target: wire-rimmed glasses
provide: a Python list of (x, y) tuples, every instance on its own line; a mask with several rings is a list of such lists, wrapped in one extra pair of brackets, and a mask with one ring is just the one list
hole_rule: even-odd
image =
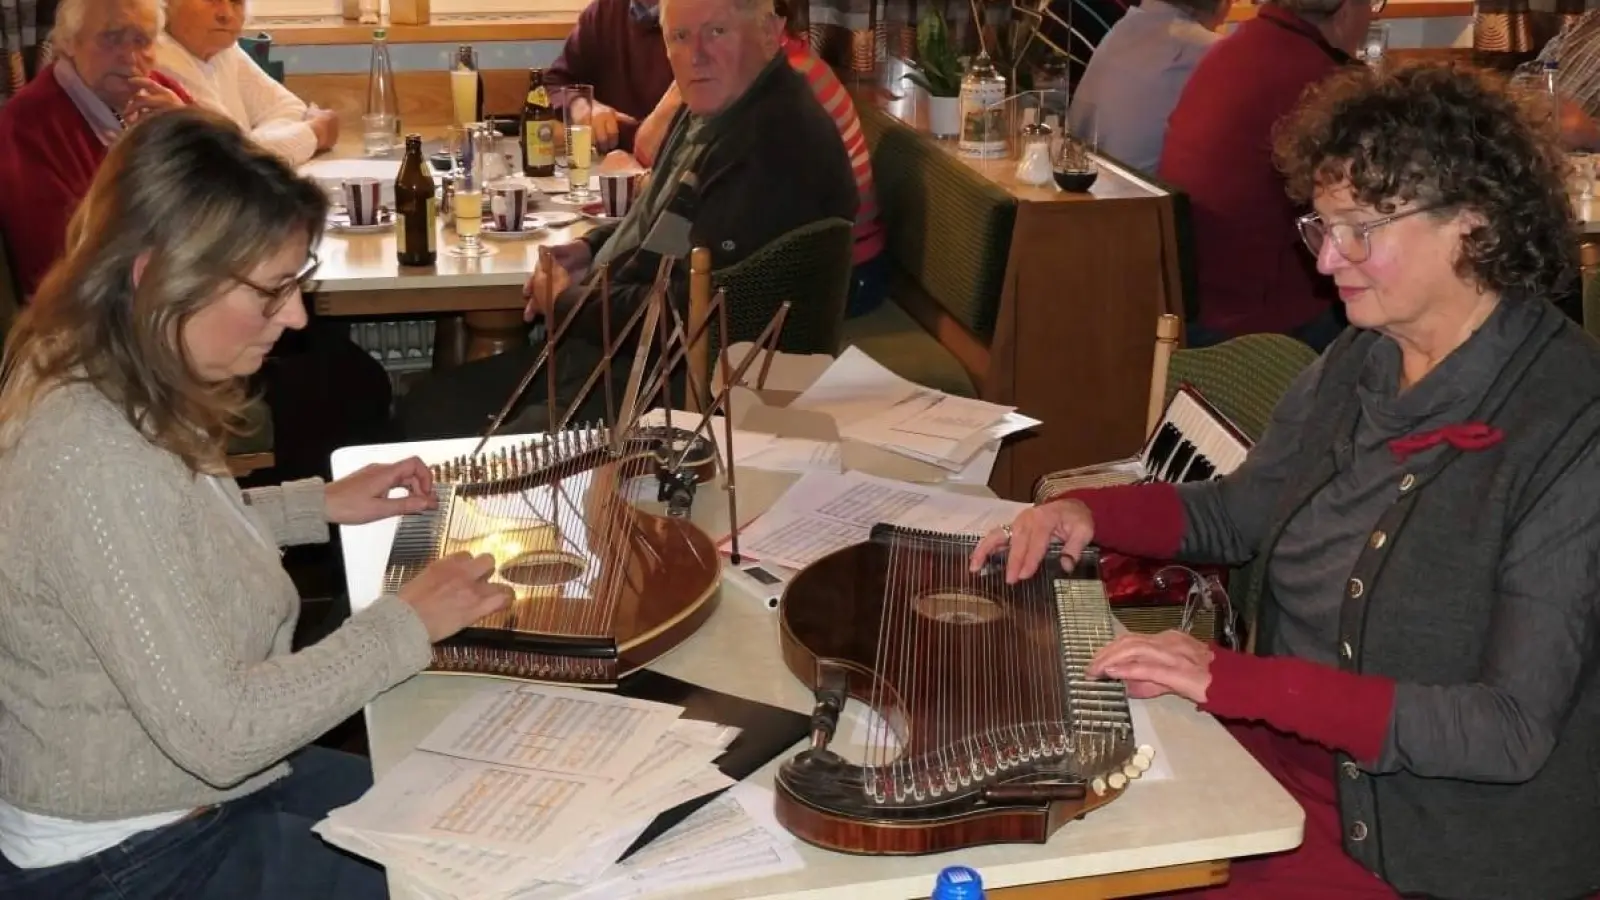
[(1313, 256), (1320, 256), (1323, 247), (1331, 235), (1336, 251), (1349, 262), (1358, 263), (1366, 261), (1371, 255), (1370, 235), (1372, 231), (1409, 216), (1429, 211), (1435, 207), (1424, 206), (1398, 212), (1379, 219), (1364, 223), (1339, 222), (1327, 223), (1319, 214), (1313, 213), (1299, 217), (1297, 224), (1300, 235)]

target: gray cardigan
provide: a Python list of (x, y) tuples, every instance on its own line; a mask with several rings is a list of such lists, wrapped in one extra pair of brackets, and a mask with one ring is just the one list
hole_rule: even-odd
[(0, 459), (0, 797), (27, 811), (82, 821), (117, 819), (209, 805), (248, 793), (288, 772), (282, 759), (360, 709), (377, 694), (421, 670), (430, 659), (430, 644), (420, 619), (399, 598), (385, 597), (313, 647), (289, 653), (301, 601), (267, 535), (279, 544), (326, 540), (322, 484), (314, 480), (241, 494), (229, 478), (217, 486), (191, 475), (177, 457), (148, 443), (96, 388), (76, 385), (53, 390), (33, 412), (17, 445)]
[[(1256, 645), (1264, 652), (1288, 652), (1396, 680), (1395, 704), (1383, 759), (1366, 769), (1341, 755), (1336, 778), (1347, 853), (1402, 892), (1462, 900), (1571, 898), (1600, 889), (1600, 651), (1600, 346), (1545, 302), (1507, 301), (1461, 350), (1436, 417), (1488, 423), (1504, 431), (1499, 444), (1468, 452), (1444, 444), (1396, 462), (1373, 433), (1371, 394), (1394, 347), (1376, 333), (1348, 330), (1285, 399), (1258, 450), (1235, 476), (1213, 485), (1185, 486), (1185, 556), (1235, 563), (1257, 551), (1270, 561), (1257, 572), (1265, 589)], [(1302, 523), (1319, 514), (1327, 541), (1319, 561)], [(1305, 569), (1329, 565), (1321, 594)], [(1382, 490), (1361, 502), (1361, 488), (1377, 484)], [(1348, 504), (1327, 502), (1343, 487)]]

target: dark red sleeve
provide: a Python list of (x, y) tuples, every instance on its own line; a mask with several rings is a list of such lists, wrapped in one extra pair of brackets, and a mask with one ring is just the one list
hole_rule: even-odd
[(1370, 764), (1379, 760), (1386, 742), (1394, 703), (1395, 682), (1387, 677), (1349, 672), (1291, 656), (1256, 656), (1218, 648), (1210, 667), (1211, 680), (1202, 709), (1222, 718), (1258, 721)]
[(1052, 500), (1076, 499), (1088, 506), (1094, 521), (1094, 540), (1097, 545), (1126, 555), (1162, 559), (1173, 558), (1179, 549), (1186, 525), (1184, 508), (1174, 485), (1160, 481), (1069, 492)]
[[(580, 14), (564, 43), (562, 51), (546, 70), (545, 75), (547, 85), (592, 84), (592, 80), (584, 77), (584, 73), (590, 70), (594, 49), (590, 47), (591, 41), (590, 35), (597, 32), (598, 2), (590, 2)], [(563, 91), (552, 92), (550, 99), (552, 106), (559, 108), (564, 105)]]
[(67, 140), (57, 144), (47, 135), (33, 134), (31, 140), (25, 131), (20, 133), (18, 143), (26, 147), (20, 158), (36, 161), (15, 181), (7, 175), (0, 191), (5, 196), (4, 235), (24, 301), (30, 300), (48, 271), (64, 253), (67, 226), (93, 181), (95, 149), (87, 146), (72, 146)]

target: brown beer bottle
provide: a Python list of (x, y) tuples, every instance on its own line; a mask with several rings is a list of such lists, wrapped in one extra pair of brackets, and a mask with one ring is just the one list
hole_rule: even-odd
[(437, 200), (434, 183), (425, 166), (422, 151), (422, 137), (417, 134), (409, 134), (406, 139), (406, 149), (394, 187), (395, 209), (395, 230), (398, 262), (403, 266), (434, 266), (437, 257), (436, 242)]
[(545, 87), (543, 70), (535, 68), (530, 70), (529, 88), (522, 114), (522, 145), (524, 174), (529, 177), (549, 177), (555, 174), (554, 139), (559, 117), (551, 104)]

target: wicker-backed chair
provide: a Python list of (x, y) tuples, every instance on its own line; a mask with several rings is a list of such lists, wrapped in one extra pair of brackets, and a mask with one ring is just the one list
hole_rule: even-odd
[[(836, 218), (817, 221), (796, 229), (762, 247), (741, 262), (712, 272), (701, 267), (708, 254), (697, 250), (690, 280), (690, 322), (703, 315), (716, 291), (724, 292), (730, 345), (758, 339), (785, 300), (792, 303), (775, 347), (781, 353), (836, 355), (841, 350), (843, 321), (853, 267), (853, 225), (849, 220)], [(699, 385), (706, 386), (711, 356), (718, 352), (719, 329), (714, 319), (689, 360)]]
[[(714, 290), (723, 290), (728, 308), (729, 339), (732, 344), (756, 339), (785, 300), (792, 303), (776, 348), (784, 353), (833, 353), (839, 352), (844, 312), (850, 286), (853, 252), (852, 223), (844, 219), (826, 219), (797, 228), (760, 249), (741, 262), (710, 274)], [(717, 350), (715, 326), (713, 322), (711, 350)]]
[[(1206, 348), (1167, 351), (1159, 339), (1150, 407), (1159, 414), (1182, 384), (1189, 384), (1254, 443), (1262, 437), (1273, 411), (1294, 378), (1317, 357), (1315, 352), (1299, 341), (1280, 334), (1249, 334)], [(1230, 578), (1233, 609), (1245, 623), (1253, 624), (1259, 597), (1242, 588), (1252, 583), (1254, 561), (1235, 569)], [(1041, 478), (1034, 493), (1036, 502), (1046, 501), (1066, 489), (1066, 473), (1054, 473)], [(1139, 621), (1123, 620), (1133, 630), (1147, 631), (1175, 626), (1181, 610), (1173, 609), (1170, 616), (1150, 616), (1147, 611)], [(1205, 616), (1196, 621), (1200, 629), (1210, 629)], [(1152, 429), (1158, 419), (1152, 415)]]

